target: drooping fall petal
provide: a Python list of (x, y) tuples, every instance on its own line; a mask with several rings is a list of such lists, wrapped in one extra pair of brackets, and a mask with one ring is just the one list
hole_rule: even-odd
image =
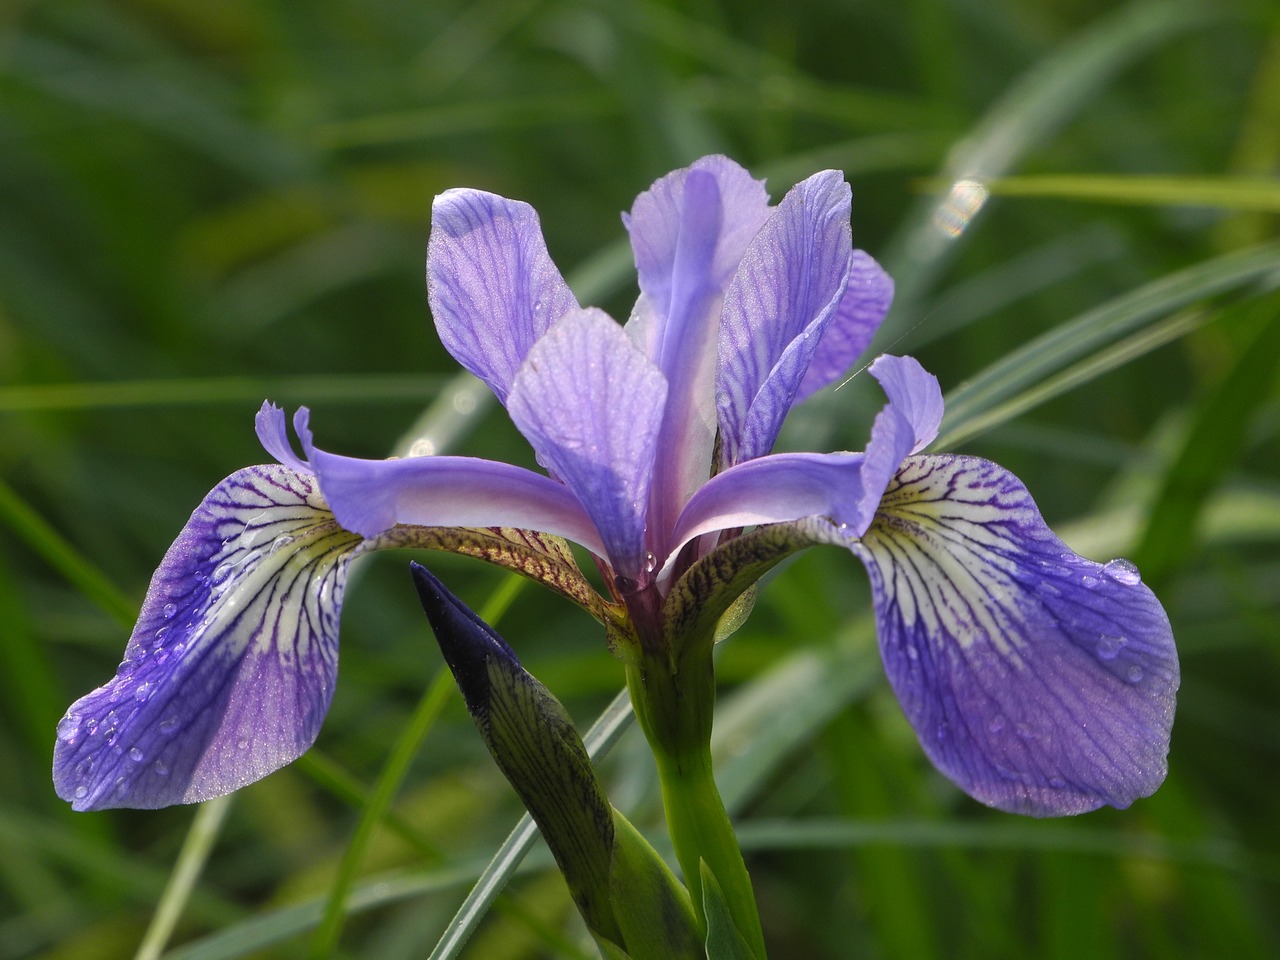
[(888, 488), (873, 526), (854, 548), (867, 567), (873, 587), (882, 656), (893, 687), (926, 753), (940, 770), (976, 799), (1003, 810), (1042, 816), (1080, 813), (1105, 804), (1122, 807), (1153, 792), (1164, 779), (1179, 669), (1168, 618), (1133, 566), (1121, 561), (1099, 564), (1074, 554), (1048, 529), (1024, 486), (1013, 475), (987, 460), (958, 456), (911, 457)]
[(150, 808), (203, 800), (233, 791), (291, 762), (313, 743), (332, 696), (337, 667), (337, 630), (347, 566), (362, 540), (336, 524), (313, 477), (278, 465), (245, 468), (222, 481), (200, 504), (156, 571), (116, 677), (74, 703), (59, 725), (54, 757), (54, 781), (59, 794), (78, 810), (130, 807)]

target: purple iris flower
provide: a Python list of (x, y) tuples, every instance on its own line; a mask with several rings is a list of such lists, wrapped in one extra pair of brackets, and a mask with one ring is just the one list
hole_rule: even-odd
[[(370, 549), (418, 545), (468, 552), (536, 576), (597, 612), (611, 603), (641, 645), (669, 644), (661, 607), (690, 567), (750, 529), (768, 526), (800, 544), (834, 543), (855, 552), (869, 571), (885, 670), (926, 753), (939, 769), (973, 797), (1002, 809), (1045, 816), (1127, 804), (1154, 791), (1164, 777), (1179, 669), (1168, 618), (1131, 564), (1092, 562), (1073, 553), (1048, 529), (1021, 481), (993, 463), (968, 456), (920, 454), (936, 435), (943, 408), (937, 381), (912, 358), (881, 356), (869, 368), (887, 395), (864, 452), (769, 454), (789, 408), (840, 377), (864, 350), (892, 301), (892, 283), (871, 257), (851, 245), (849, 188), (835, 170), (815, 174), (771, 207), (762, 184), (725, 157), (712, 156), (661, 178), (625, 214), (639, 276), (640, 297), (626, 325), (577, 302), (547, 253), (536, 214), (529, 205), (476, 190), (450, 190), (435, 200), (428, 258), (428, 296), (441, 339), (456, 359), (493, 389), (547, 472), (452, 455), (369, 462), (315, 448), (304, 407), (293, 419), (305, 456), (293, 452), (281, 410), (265, 404), (256, 422), (263, 445), (280, 463), (242, 469), (219, 484), (201, 504), (156, 571), (116, 678), (76, 702), (59, 725), (53, 771), (59, 794), (80, 810), (193, 802), (232, 791), (291, 761), (312, 745), (330, 701), (337, 671), (338, 620), (348, 563)], [(607, 599), (592, 592), (558, 537), (589, 549), (606, 579)]]

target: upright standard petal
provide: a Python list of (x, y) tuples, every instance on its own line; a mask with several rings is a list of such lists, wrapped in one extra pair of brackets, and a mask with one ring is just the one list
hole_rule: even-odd
[(978, 801), (1004, 810), (1040, 816), (1080, 813), (1107, 804), (1121, 808), (1154, 791), (1164, 778), (1179, 670), (1169, 622), (1157, 599), (1124, 560), (1101, 565), (1075, 555), (1047, 528), (1025, 487), (1013, 475), (988, 461), (962, 456), (919, 456), (908, 459), (886, 493), (874, 524), (854, 549), (868, 569), (874, 592), (881, 651), (891, 683), (926, 753), (939, 769)]
[(666, 323), (677, 323), (695, 313), (701, 297), (720, 295), (730, 281), (748, 245), (770, 215), (768, 198), (763, 181), (753, 179), (747, 171), (724, 156), (707, 156), (686, 168), (667, 174), (638, 196), (630, 213), (622, 217), (631, 239), (641, 292)]
[(845, 292), (822, 337), (796, 394), (795, 403), (799, 403), (844, 375), (867, 348), (892, 304), (894, 289), (893, 281), (874, 259), (862, 250), (854, 250)]
[(615, 322), (600, 310), (581, 310), (566, 315), (532, 349), (514, 384), (507, 407), (513, 420), (532, 445), (539, 458), (574, 494), (598, 531), (606, 555), (618, 576), (639, 580), (645, 565), (646, 505), (667, 391), (664, 377)]
[(536, 212), (528, 204), (473, 189), (451, 189), (436, 197), (433, 206), (427, 265), (428, 297), (440, 338), (452, 355), (465, 367), (489, 385), (504, 405), (513, 380), (529, 349), (558, 317), (579, 305), (548, 254)]
[(116, 678), (75, 702), (58, 726), (53, 775), (58, 794), (79, 810), (125, 807), (151, 808), (206, 799), (227, 793), (262, 777), (296, 758), (312, 744), (331, 700), (337, 668), (338, 621), (348, 563), (362, 541), (337, 525), (312, 476), (277, 465), (249, 467), (225, 479), (201, 503), (155, 573)]
[(714, 376), (722, 295), (749, 243), (769, 216), (768, 198), (762, 184), (726, 157), (710, 156), (664, 177), (637, 198), (630, 215), (624, 217), (634, 251), (641, 293), (629, 331), (666, 377), (669, 397), (651, 495), (650, 520), (659, 552), (681, 506), (710, 474), (716, 427)]
[(772, 447), (821, 339), (845, 292), (852, 251), (850, 226), (851, 190), (837, 171), (825, 171), (809, 178), (791, 189), (748, 248), (726, 293), (721, 321), (716, 389), (723, 463), (729, 465), (766, 454)]

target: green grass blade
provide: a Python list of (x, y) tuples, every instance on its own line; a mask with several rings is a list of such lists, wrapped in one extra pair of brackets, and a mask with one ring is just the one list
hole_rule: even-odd
[(26, 607), (2, 554), (0, 554), (0, 624), (4, 625), (3, 639), (0, 643), (0, 694), (4, 699), (4, 713), (16, 717), (15, 725), (20, 731), (33, 757), (45, 754), (50, 748), (51, 741), (50, 732), (61, 715), (65, 705), (47, 649), (38, 639)]
[(462, 135), (541, 126), (552, 126), (570, 121), (599, 120), (617, 112), (618, 106), (600, 93), (586, 92), (573, 95), (510, 97), (444, 104), (420, 110), (369, 116), (319, 127), (314, 135), (316, 145), (325, 150), (340, 150), (448, 139)]
[(954, 847), (967, 849), (1082, 853), (1105, 858), (1133, 858), (1206, 867), (1232, 874), (1255, 877), (1270, 883), (1280, 882), (1280, 862), (1233, 841), (1218, 839), (1184, 841), (1146, 832), (1090, 828), (1048, 821), (1034, 822), (1004, 818), (988, 822), (949, 819), (936, 821), (890, 819), (873, 821), (856, 821), (819, 818), (812, 820), (753, 820), (742, 825), (740, 833), (744, 849), (816, 849), (866, 845), (934, 849)]
[[(311, 941), (310, 955), (318, 960), (332, 956), (336, 950), (345, 919), (346, 904), (359, 870), (376, 830), (382, 822), (414, 758), (454, 691), (455, 685), (450, 671), (441, 670), (425, 691), (411, 717), (393, 746), (369, 796), (351, 839), (344, 851), (326, 906), (323, 918)], [(480, 612), (481, 618), (494, 626), (528, 581), (510, 573)]]
[(1071, 199), (1113, 204), (1173, 206), (1201, 206), (1247, 211), (1280, 212), (1280, 181), (1272, 178), (1144, 176), (1071, 175), (1041, 175), (997, 178), (984, 183), (990, 194), (999, 196)]
[[(99, 882), (117, 898), (148, 906), (162, 895), (168, 881), (167, 873), (110, 841), (89, 836), (85, 833), (8, 805), (0, 807), (0, 842), (6, 850), (19, 852), (22, 859), (39, 858), (67, 866), (76, 874)], [(206, 891), (198, 891), (191, 900), (191, 912), (207, 923), (231, 925), (242, 918), (242, 912), (218, 896)]]
[(1149, 582), (1159, 584), (1186, 561), (1196, 544), (1199, 519), (1211, 493), (1221, 483), (1237, 461), (1260, 405), (1273, 395), (1277, 370), (1280, 366), (1280, 294), (1274, 294), (1229, 308), (1230, 316), (1224, 320), (1232, 327), (1241, 327), (1246, 332), (1235, 361), (1195, 411), (1184, 442), (1168, 468), (1133, 556)]
[(228, 795), (200, 804), (177, 859), (169, 881), (153, 915), (151, 922), (133, 960), (157, 960), (173, 932), (193, 891), (206, 862), (220, 834), (234, 795)]
[[(293, 767), (331, 795), (355, 810), (365, 809), (370, 801), (369, 792), (357, 778), (317, 748), (313, 747), (293, 762)], [(385, 815), (385, 825), (412, 847), (426, 863), (439, 864), (445, 859), (441, 850), (395, 810), (388, 810)]]
[(0, 480), (0, 521), (90, 600), (121, 625), (131, 627), (136, 617), (137, 604), (130, 600), (93, 565), (86, 560), (49, 524), (34, 510), (7, 484)]
[[(237, 923), (228, 923), (218, 932), (164, 954), (163, 960), (228, 960), (259, 955), (258, 951), (283, 942), (315, 928), (323, 917), (325, 898), (317, 897), (285, 907), (269, 910)], [(374, 875), (357, 884), (346, 902), (346, 911), (349, 916), (412, 899), (451, 890), (472, 881), (481, 871), (481, 862), (475, 861), (406, 874), (402, 872)], [(544, 857), (531, 856), (522, 867), (528, 870), (539, 869), (552, 862), (549, 853)]]
[(941, 433), (950, 436), (976, 417), (1017, 392), (1053, 374), (1089, 352), (1200, 299), (1239, 289), (1280, 271), (1280, 243), (1270, 243), (1210, 260), (1161, 278), (1091, 310), (1014, 351), (950, 393)]
[(935, 441), (936, 448), (948, 450), (1015, 418), (1043, 403), (1087, 383), (1199, 328), (1215, 317), (1211, 311), (1187, 310), (1148, 325), (1126, 338), (1087, 357), (1083, 360), (1001, 403), (958, 423)]
[(260, 402), (268, 398), (280, 403), (339, 401), (364, 404), (423, 400), (435, 396), (448, 381), (447, 377), (416, 374), (382, 374), (375, 376), (344, 376), (273, 378), (240, 377), (192, 378), (159, 380), (0, 386), (0, 413), (153, 407), (178, 407)]
[(905, 222), (883, 260), (889, 273), (897, 279), (895, 309), (875, 340), (882, 345), (899, 337), (925, 294), (957, 250), (967, 230), (955, 234), (938, 229), (937, 222), (948, 213), (951, 185), (963, 177), (984, 182), (1005, 175), (1035, 146), (1044, 143), (1091, 101), (1120, 70), (1166, 39), (1203, 21), (1207, 14), (1203, 8), (1184, 2), (1144, 2), (1128, 4), (1103, 18), (1040, 61), (1008, 89), (954, 148), (940, 179), (948, 186), (940, 195), (922, 202)]
[[(797, 653), (773, 668), (768, 674), (726, 698), (718, 708), (713, 736), (713, 754), (718, 759), (716, 779), (727, 810), (732, 814), (742, 810), (789, 756), (810, 739), (837, 713), (868, 690), (881, 675), (878, 657), (872, 644), (864, 643), (845, 648)], [(854, 624), (855, 635), (870, 640), (871, 624), (868, 619)]]
[(442, 670), (424, 692), (410, 719), (393, 746), (363, 809), (355, 830), (345, 849), (320, 922), (310, 943), (310, 957), (326, 958), (334, 955), (346, 917), (349, 896), (368, 848), (417, 752), (454, 692), (453, 676)]

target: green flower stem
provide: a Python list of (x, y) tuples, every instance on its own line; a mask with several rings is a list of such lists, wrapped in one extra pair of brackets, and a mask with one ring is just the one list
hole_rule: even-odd
[(706, 865), (719, 883), (737, 929), (761, 960), (765, 957), (764, 941), (752, 885), (730, 820), (715, 782), (710, 747), (711, 722), (715, 691), (710, 644), (694, 644), (675, 668), (662, 652), (642, 651), (627, 664), (627, 681), (637, 717), (655, 755), (669, 832), (702, 931), (707, 931), (702, 886), (702, 863)]

